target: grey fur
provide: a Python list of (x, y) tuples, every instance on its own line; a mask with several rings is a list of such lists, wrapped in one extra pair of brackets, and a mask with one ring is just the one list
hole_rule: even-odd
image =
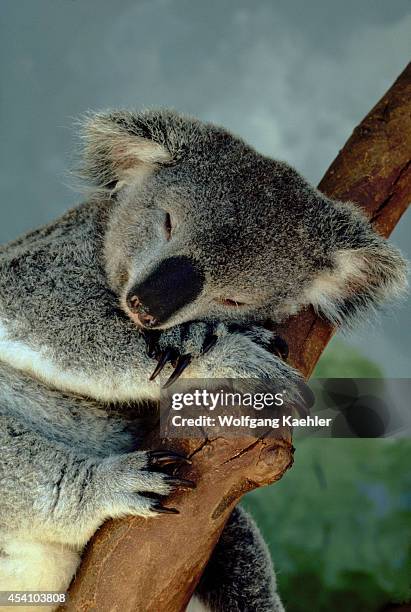
[(283, 612), (284, 608), (277, 593), (275, 577), (269, 552), (254, 521), (239, 505), (233, 512), (215, 549), (198, 587), (198, 595), (211, 609), (220, 612)]
[[(145, 337), (135, 324), (138, 320), (128, 307), (127, 297), (167, 259), (183, 256), (201, 270), (201, 290), (158, 325), (159, 348), (173, 347), (195, 358), (182, 376), (201, 378), (276, 378), (293, 386), (299, 375), (267, 350), (272, 335), (260, 326), (267, 317), (278, 322), (310, 302), (333, 321), (343, 322), (401, 292), (406, 284), (406, 263), (396, 249), (374, 234), (365, 218), (350, 205), (327, 200), (286, 164), (267, 159), (222, 129), (166, 111), (137, 114), (122, 112), (94, 116), (87, 121), (83, 175), (92, 183), (89, 200), (53, 223), (0, 248), (0, 443), (4, 450), (0, 462), (1, 497), (0, 518), (0, 588), (13, 554), (11, 541), (59, 544), (58, 555), (78, 553), (105, 518), (127, 514), (156, 515), (156, 510), (146, 492), (167, 495), (173, 488), (166, 475), (152, 468), (149, 454), (137, 450), (147, 414), (141, 406), (158, 398), (160, 386), (172, 372), (170, 364), (154, 382), (147, 381), (155, 363), (147, 354)], [(223, 581), (220, 591), (200, 594), (217, 610), (281, 610), (265, 550), (248, 518), (235, 514), (215, 557), (219, 567), (225, 545), (236, 554), (241, 550), (255, 570), (248, 578), (259, 581), (259, 588), (247, 588), (243, 573), (232, 570), (233, 585)], [(67, 588), (77, 557), (51, 582), (50, 588)], [(214, 348), (204, 355), (202, 348), (211, 331), (218, 337)], [(171, 237), (167, 227), (167, 212), (172, 217)], [(234, 321), (246, 327), (233, 329)], [(224, 607), (223, 592), (229, 603)]]

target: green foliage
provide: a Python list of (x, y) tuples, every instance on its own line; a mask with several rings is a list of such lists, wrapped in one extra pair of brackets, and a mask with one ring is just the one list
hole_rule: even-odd
[(279, 576), (280, 590), (290, 612), (306, 612), (309, 600), (309, 609), (318, 612), (333, 610), (356, 612), (374, 612), (389, 601), (410, 598), (411, 554), (411, 474), (405, 467), (409, 462), (411, 442), (407, 440), (306, 439), (299, 442), (296, 451), (296, 461), (292, 470), (276, 485), (250, 493), (243, 502), (256, 519), (270, 548)]
[(376, 364), (362, 355), (359, 351), (336, 338), (334, 338), (328, 345), (323, 354), (313, 373), (313, 377), (318, 378), (383, 378), (383, 373), (380, 367)]
[[(411, 440), (355, 439), (306, 439), (296, 440), (295, 464), (279, 483), (249, 494), (242, 503), (254, 516), (269, 546), (277, 572), (280, 591), (288, 612), (375, 612), (388, 602), (408, 600), (411, 596), (411, 476), (408, 466), (411, 449)], [(339, 342), (335, 342), (316, 371), (316, 376), (353, 376), (369, 377), (382, 375), (379, 368)]]

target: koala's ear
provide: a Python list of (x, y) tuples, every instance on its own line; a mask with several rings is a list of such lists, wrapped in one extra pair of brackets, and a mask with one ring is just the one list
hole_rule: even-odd
[(113, 113), (97, 114), (88, 117), (83, 123), (84, 146), (83, 155), (82, 176), (99, 188), (108, 191), (113, 191), (123, 185), (145, 177), (159, 165), (171, 162), (171, 155), (163, 144), (154, 140), (144, 124), (140, 122), (138, 116), (126, 111)]
[(350, 324), (370, 310), (378, 309), (385, 303), (401, 296), (407, 288), (408, 263), (402, 255), (400, 251), (374, 232), (368, 222), (362, 214), (344, 204), (349, 213), (344, 220), (333, 227), (334, 254), (329, 268), (320, 272), (308, 288), (306, 292), (307, 301), (313, 305), (315, 309), (335, 324)]

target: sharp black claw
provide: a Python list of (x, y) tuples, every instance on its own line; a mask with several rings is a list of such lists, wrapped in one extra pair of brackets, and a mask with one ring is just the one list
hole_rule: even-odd
[(175, 368), (173, 372), (169, 378), (163, 386), (163, 388), (166, 388), (173, 384), (179, 377), (186, 368), (192, 361), (192, 356), (189, 354), (183, 355), (178, 358)]
[(187, 458), (180, 454), (169, 451), (152, 451), (149, 453), (150, 463), (156, 466), (161, 467), (166, 466), (172, 464), (191, 464), (192, 462)]
[(287, 342), (280, 336), (276, 336), (273, 341), (272, 348), (275, 353), (283, 360), (287, 360), (287, 359), (289, 355), (289, 348)]
[(171, 476), (166, 479), (169, 484), (174, 485), (177, 487), (185, 489), (195, 489), (196, 487), (196, 483), (190, 480), (177, 478)]
[(165, 507), (160, 504), (155, 504), (150, 508), (153, 510), (158, 513), (171, 514), (180, 514), (180, 512), (175, 508), (171, 508)]
[(202, 354), (205, 354), (212, 349), (215, 345), (218, 339), (218, 338), (215, 334), (211, 334), (210, 336), (206, 338), (205, 342), (202, 349)]
[(158, 352), (158, 347), (157, 345), (159, 337), (160, 334), (155, 332), (154, 330), (146, 335), (147, 349), (147, 354), (150, 358), (154, 358)]
[(155, 369), (148, 380), (153, 381), (163, 369), (168, 362), (174, 360), (176, 357), (176, 352), (173, 348), (168, 348), (161, 352), (159, 356), (157, 365)]

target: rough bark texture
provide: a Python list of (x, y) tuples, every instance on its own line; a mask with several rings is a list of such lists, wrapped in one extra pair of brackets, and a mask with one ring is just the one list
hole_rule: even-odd
[[(231, 510), (243, 494), (252, 489), (278, 480), (292, 463), (293, 452), (290, 431), (277, 431), (276, 438), (253, 440), (218, 439), (186, 442), (179, 446), (175, 442), (162, 440), (161, 446), (182, 449), (192, 455), (193, 465), (182, 475), (197, 481), (197, 490), (176, 494), (170, 503), (181, 511), (180, 515), (148, 520), (129, 518), (106, 523), (95, 536), (88, 547), (82, 565), (70, 590), (71, 599), (67, 609), (78, 612), (84, 610), (135, 612), (183, 612)], [(378, 231), (385, 236), (389, 236), (411, 199), (411, 63), (387, 93), (356, 129), (326, 173), (318, 188), (329, 196), (342, 200), (351, 200), (363, 208)], [(289, 361), (308, 378), (333, 333), (332, 327), (318, 319), (311, 309), (287, 321), (280, 331), (290, 346)]]

